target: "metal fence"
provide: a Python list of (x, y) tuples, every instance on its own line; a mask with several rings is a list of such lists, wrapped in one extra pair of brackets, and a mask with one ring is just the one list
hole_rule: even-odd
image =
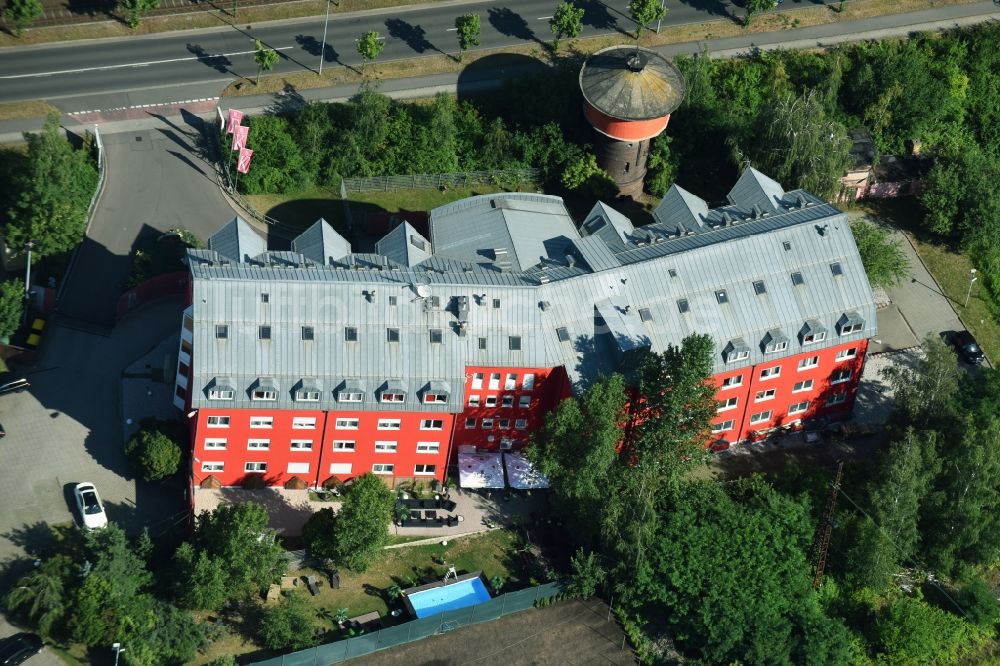
[(533, 168), (490, 171), (479, 171), (456, 173), (426, 174), (416, 174), (396, 176), (384, 176), (343, 179), (343, 193), (356, 192), (389, 191), (404, 189), (428, 189), (442, 187), (457, 187), (488, 184), (493, 185), (527, 183), (538, 183), (541, 178), (541, 171)]
[(538, 600), (550, 598), (563, 593), (561, 583), (553, 582), (522, 590), (503, 594), (486, 602), (465, 608), (447, 611), (434, 616), (415, 620), (367, 634), (253, 663), (265, 666), (326, 666), (435, 635), (466, 626), (495, 620), (506, 615), (532, 608)]

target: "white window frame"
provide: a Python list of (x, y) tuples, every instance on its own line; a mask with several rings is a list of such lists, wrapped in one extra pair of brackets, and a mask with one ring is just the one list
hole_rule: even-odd
[(373, 463), (372, 468), (372, 473), (378, 475), (394, 475), (394, 463)]
[(312, 390), (300, 390), (295, 392), (295, 402), (318, 402), (321, 396), (321, 392)]
[(743, 374), (732, 376), (724, 379), (720, 387), (720, 390), (735, 388), (743, 386)]
[(726, 355), (726, 362), (727, 364), (748, 359), (749, 357), (749, 349), (742, 349), (740, 350), (734, 350), (730, 352)]
[(414, 476), (432, 476), (436, 474), (436, 464), (416, 464), (414, 468)]
[(250, 423), (249, 427), (252, 429), (268, 429), (273, 428), (273, 416), (250, 416)]
[(383, 391), (380, 395), (380, 402), (385, 403), (401, 403), (405, 401), (406, 394), (405, 393), (389, 391)]
[(381, 453), (396, 453), (398, 450), (398, 441), (393, 441), (379, 440), (374, 442), (374, 451)]
[(287, 463), (286, 473), (291, 474), (309, 474), (310, 462), (296, 462), (292, 461)]
[(496, 407), (498, 403), (498, 396), (487, 396), (485, 406), (488, 407)]
[(525, 373), (522, 378), (521, 390), (526, 391), (532, 391), (534, 388), (536, 376), (534, 373)]
[(520, 395), (519, 400), (518, 407), (523, 409), (531, 407), (531, 403), (532, 397), (529, 395)]
[(448, 402), (448, 394), (444, 393), (437, 393), (429, 392), (424, 394), (424, 404), (443, 404)]
[(829, 407), (838, 405), (842, 404), (846, 402), (848, 397), (848, 392), (838, 392), (830, 395), (826, 401), (825, 406)]
[(481, 399), (479, 395), (469, 395), (468, 406), (471, 407), (480, 407), (481, 403)]
[(338, 402), (343, 403), (358, 403), (363, 402), (364, 393), (360, 391), (346, 390), (338, 392)]
[(720, 423), (714, 424), (711, 427), (711, 433), (716, 434), (728, 431), (734, 429), (735, 425), (735, 419), (729, 419)]
[(471, 389), (482, 389), (483, 385), (485, 374), (481, 372), (478, 372), (473, 374)]
[[(443, 430), (443, 426), (444, 422), (443, 419), (422, 419), (420, 425), (420, 430), (425, 430), (438, 431)], [(435, 426), (434, 423), (439, 423), (440, 425)]]
[(335, 430), (359, 430), (360, 418), (339, 418), (335, 420)]
[(353, 473), (353, 463), (336, 462), (330, 464), (329, 469), (330, 474), (348, 475)]
[(214, 388), (209, 390), (209, 400), (225, 400), (230, 401), (234, 399), (235, 391), (230, 389), (220, 389)]
[[(217, 415), (207, 416), (206, 423), (206, 427), (211, 428), (226, 428), (230, 427), (231, 420), (230, 416)], [(216, 422), (212, 423), (214, 419)]]
[(786, 350), (788, 346), (788, 342), (784, 340), (770, 345), (765, 347), (765, 354), (772, 354), (781, 352)]
[(294, 452), (311, 452), (313, 447), (313, 440), (290, 440), (290, 450)]
[(738, 397), (733, 396), (729, 398), (724, 401), (720, 401), (720, 405), (717, 409), (717, 413), (726, 411), (734, 409), (738, 406)]
[(265, 451), (270, 450), (270, 439), (251, 438), (247, 440), (247, 450), (256, 450), (254, 451), (263, 450)]
[(416, 453), (421, 454), (436, 454), (440, 453), (440, 442), (420, 442), (418, 441), (416, 445)]
[(765, 368), (760, 371), (759, 380), (764, 381), (780, 377), (781, 373), (781, 365), (768, 368)]
[(754, 425), (766, 422), (771, 420), (772, 416), (772, 410), (767, 410), (762, 412), (751, 415), (750, 420), (750, 424)]
[(800, 414), (806, 412), (810, 405), (810, 401), (801, 401), (801, 402), (790, 405), (788, 411), (788, 415)]
[(265, 389), (258, 388), (253, 390), (251, 393), (251, 401), (262, 401), (272, 402), (277, 400), (277, 390)]
[(500, 406), (503, 408), (513, 408), (514, 394), (502, 394), (501, 397)]
[(494, 425), (494, 418), (487, 417), (482, 419), (481, 424), (481, 428), (485, 430), (492, 430)]
[(244, 466), (244, 473), (266, 473), (268, 465), (266, 462), (246, 462)]
[(818, 343), (824, 341), (826, 337), (826, 331), (820, 331), (815, 333), (811, 334), (804, 335), (802, 343), (804, 347), (805, 346)]
[(511, 391), (516, 390), (518, 378), (518, 375), (514, 373), (508, 373), (505, 378), (504, 389), (506, 391)]
[(475, 418), (467, 417), (465, 420), (465, 424), (464, 429), (476, 429), (479, 421)]
[(522, 418), (515, 420), (514, 428), (520, 430), (527, 429), (528, 423), (527, 419)]
[(499, 390), (501, 375), (501, 373), (491, 373), (490, 375), (488, 387), (489, 387), (489, 390)]
[(864, 327), (864, 323), (855, 323), (851, 324), (846, 324), (840, 328), (840, 335), (844, 336), (863, 331)]
[(819, 356), (815, 355), (804, 359), (801, 359), (798, 364), (797, 371), (803, 371), (818, 367), (819, 363)]
[(292, 429), (316, 429), (317, 420), (316, 417), (293, 417), (292, 424)]
[(401, 419), (379, 419), (377, 426), (377, 430), (381, 430), (396, 431), (401, 430)]
[(830, 385), (836, 385), (850, 382), (853, 377), (853, 372), (848, 369), (836, 371), (831, 377)]
[(332, 443), (332, 450), (335, 452), (349, 452), (353, 453), (356, 452), (356, 441), (350, 440), (334, 440)]
[(202, 461), (201, 472), (221, 472), (225, 471), (225, 463), (222, 461)]
[(843, 349), (838, 352), (835, 358), (835, 362), (840, 362), (853, 359), (857, 357), (858, 351), (858, 347), (850, 347), (852, 348)]
[(776, 394), (776, 388), (770, 388), (756, 392), (754, 401), (755, 403), (760, 402), (771, 400), (775, 398)]
[(814, 379), (807, 379), (795, 383), (792, 389), (792, 393), (797, 393), (806, 392), (812, 390), (814, 386)]
[(205, 438), (203, 445), (203, 450), (226, 450), (228, 442), (226, 438)]
[(510, 418), (500, 418), (499, 421), (498, 426), (500, 430), (506, 429), (510, 429)]

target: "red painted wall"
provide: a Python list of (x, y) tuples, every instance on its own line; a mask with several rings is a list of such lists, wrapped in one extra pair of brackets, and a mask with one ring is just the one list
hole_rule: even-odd
[[(719, 412), (712, 424), (721, 424), (733, 420), (732, 428), (713, 433), (713, 439), (724, 439), (731, 442), (752, 438), (756, 431), (781, 426), (793, 421), (822, 416), (834, 418), (848, 415), (852, 409), (867, 347), (867, 339), (814, 351), (806, 351), (798, 355), (718, 374), (715, 378), (719, 389), (717, 397), (720, 404), (732, 398), (737, 398), (737, 406)], [(831, 382), (833, 375), (841, 370), (851, 370), (850, 379), (837, 385)], [(721, 388), (725, 378), (743, 375), (740, 387)], [(789, 414), (790, 406), (806, 401), (810, 403), (805, 412)], [(762, 380), (760, 372), (780, 366), (780, 375)], [(750, 423), (753, 415), (769, 410), (772, 415), (760, 423)], [(814, 357), (819, 357), (816, 366), (799, 370), (799, 362)], [(837, 356), (840, 351), (856, 349), (854, 357), (838, 361)], [(814, 383), (810, 388), (794, 392), (795, 384), (810, 380)], [(757, 393), (774, 389), (774, 397), (757, 400)], [(835, 405), (827, 404), (837, 397), (844, 395), (844, 401)]]
[(639, 141), (652, 138), (660, 134), (667, 127), (670, 115), (657, 118), (642, 120), (623, 120), (614, 118), (603, 113), (585, 101), (584, 106), (584, 115), (595, 129), (613, 138), (624, 141)]
[[(457, 454), (459, 445), (473, 445), (481, 449), (499, 451), (503, 440), (510, 440), (512, 450), (518, 450), (526, 444), (531, 432), (541, 426), (543, 415), (569, 393), (564, 369), (534, 368), (509, 368), (478, 366), (467, 366), (462, 412), (456, 416), (453, 441), (453, 456)], [(534, 384), (530, 390), (525, 390), (524, 379), (527, 374), (534, 375)], [(491, 377), (500, 375), (495, 388), (491, 388)], [(477, 375), (482, 375), (482, 386), (476, 387)], [(504, 407), (505, 395), (510, 401), (510, 407)], [(523, 420), (523, 428), (517, 428), (518, 420)], [(478, 397), (479, 405), (474, 405), (473, 397)], [(527, 406), (522, 406), (522, 399), (527, 401)], [(473, 422), (475, 427), (466, 427)], [(490, 419), (493, 425), (487, 427)]]

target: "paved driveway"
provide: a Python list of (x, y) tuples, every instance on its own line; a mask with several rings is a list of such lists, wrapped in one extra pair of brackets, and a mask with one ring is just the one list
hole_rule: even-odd
[(73, 271), (59, 301), (59, 312), (62, 317), (108, 328), (113, 326), (117, 300), (130, 269), (130, 256), (142, 238), (179, 227), (188, 228), (203, 241), (236, 214), (218, 191), (213, 167), (202, 158), (201, 135), (201, 118), (182, 110), (180, 116), (170, 118), (152, 115), (146, 121), (133, 123), (138, 129), (103, 135), (108, 168), (105, 190), (85, 240), (78, 253)]

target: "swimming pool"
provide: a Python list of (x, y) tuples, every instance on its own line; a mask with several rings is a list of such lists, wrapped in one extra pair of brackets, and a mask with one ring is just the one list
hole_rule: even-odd
[(409, 610), (418, 618), (425, 618), (444, 611), (467, 607), (487, 601), (491, 598), (490, 594), (482, 580), (480, 573), (462, 575), (452, 582), (446, 583), (434, 583), (404, 591), (404, 598)]

